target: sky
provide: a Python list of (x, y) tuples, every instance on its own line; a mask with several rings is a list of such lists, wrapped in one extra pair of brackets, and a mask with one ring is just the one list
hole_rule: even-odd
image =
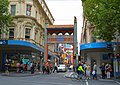
[(80, 38), (83, 22), (83, 13), (82, 4), (81, 0), (45, 0), (46, 3), (49, 9), (55, 20), (54, 25), (56, 24), (60, 24), (58, 25), (63, 24), (74, 24), (74, 16), (76, 16), (77, 20), (77, 34), (78, 44), (80, 42)]

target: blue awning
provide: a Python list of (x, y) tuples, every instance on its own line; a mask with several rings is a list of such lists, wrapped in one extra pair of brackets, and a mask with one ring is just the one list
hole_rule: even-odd
[[(44, 49), (43, 49), (32, 43), (27, 41), (19, 40), (0, 40), (0, 45), (12, 45), (23, 46), (32, 47), (32, 48), (42, 52), (44, 52)], [(52, 57), (58, 58), (58, 57), (54, 55), (50, 52), (48, 52), (48, 55)]]
[[(92, 43), (82, 44), (80, 46), (80, 50), (95, 49), (106, 48), (107, 48), (107, 44), (111, 44), (113, 48), (114, 43), (115, 45), (116, 43), (117, 42), (94, 42), (96, 43)], [(120, 44), (120, 42), (117, 43), (119, 44)]]
[(36, 45), (30, 42), (25, 41), (21, 40), (0, 40), (0, 45), (4, 45), (2, 44), (7, 45), (12, 45), (25, 46), (31, 47), (37, 50), (44, 52), (44, 50)]

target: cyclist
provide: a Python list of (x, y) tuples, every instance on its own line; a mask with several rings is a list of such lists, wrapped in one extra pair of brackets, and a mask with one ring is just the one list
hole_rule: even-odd
[(78, 68), (78, 70), (77, 68), (80, 79), (82, 79), (85, 71), (84, 71), (83, 67), (83, 63), (81, 63)]

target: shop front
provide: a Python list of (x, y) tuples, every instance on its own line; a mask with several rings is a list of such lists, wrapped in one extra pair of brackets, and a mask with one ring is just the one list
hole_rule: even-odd
[(21, 61), (22, 59), (23, 64), (29, 63), (27, 64), (29, 65), (31, 61), (39, 62), (42, 56), (41, 57), (41, 53), (43, 53), (43, 49), (42, 49), (34, 44), (31, 43), (26, 41), (16, 40), (1, 40), (0, 43), (0, 49), (1, 47), (0, 52), (0, 70), (4, 70), (4, 66), (6, 59), (8, 60), (11, 65), (11, 70), (15, 70), (17, 66), (17, 63)]
[[(115, 42), (94, 42), (96, 43), (81, 44), (80, 47), (80, 56), (82, 61), (86, 61), (91, 65), (91, 69), (92, 67), (94, 62), (96, 62), (98, 68), (96, 69), (98, 69), (98, 73), (101, 74), (100, 68), (99, 68), (103, 62), (104, 63), (107, 64), (107, 63), (111, 64), (114, 69), (113, 64), (114, 55), (113, 57), (114, 51), (113, 50)], [(120, 43), (118, 43), (118, 47), (120, 44)], [(120, 73), (120, 70), (119, 71)]]

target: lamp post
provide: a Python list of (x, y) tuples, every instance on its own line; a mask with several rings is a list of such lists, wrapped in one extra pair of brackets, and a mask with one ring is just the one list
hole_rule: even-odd
[(116, 41), (113, 48), (114, 54), (113, 64), (114, 66), (114, 80), (116, 80), (118, 73), (118, 68), (117, 55), (117, 51), (118, 41), (118, 37), (119, 33), (117, 31), (115, 35), (116, 37)]
[(114, 52), (114, 57), (113, 61), (114, 69), (114, 80), (116, 80), (118, 71), (117, 59), (116, 55), (117, 53), (117, 49), (116, 48), (117, 46), (115, 42), (113, 50)]
[(77, 50), (77, 19), (75, 15), (74, 17), (74, 34), (73, 32), (74, 36), (74, 40), (73, 44), (74, 42), (73, 47), (73, 53), (72, 64), (75, 65), (76, 64), (76, 60)]

